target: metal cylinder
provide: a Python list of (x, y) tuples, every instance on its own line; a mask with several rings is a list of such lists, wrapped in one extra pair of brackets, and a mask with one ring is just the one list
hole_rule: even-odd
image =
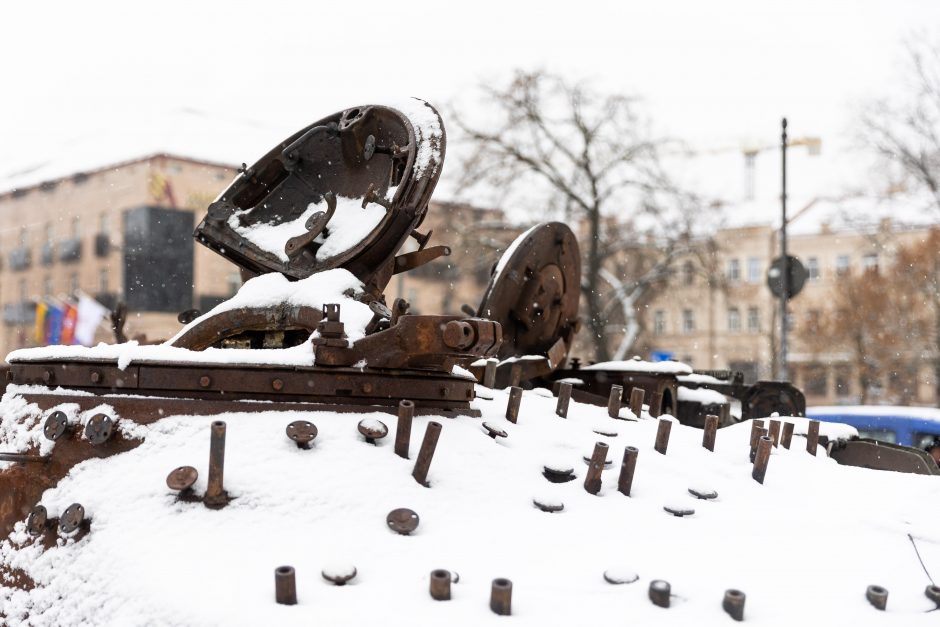
[(628, 446), (625, 448), (618, 483), (618, 490), (626, 496), (630, 496), (635, 469), (638, 456), (638, 450), (636, 447)]
[(654, 580), (650, 583), (648, 595), (652, 603), (660, 607), (667, 608), (670, 606), (671, 585), (667, 582), (662, 580)]
[(431, 572), (430, 579), (430, 596), (434, 599), (439, 601), (451, 599), (451, 575), (450, 571), (443, 569), (436, 569)]
[(809, 421), (807, 436), (807, 451), (815, 457), (819, 439), (819, 431), (820, 425), (819, 421), (813, 420)]
[(226, 431), (226, 423), (222, 421), (213, 421), (210, 430), (210, 449), (207, 485), (204, 501), (205, 505), (212, 508), (218, 508), (224, 506), (228, 499), (223, 487), (224, 463)]
[(513, 385), (510, 390), (506, 411), (506, 419), (515, 424), (517, 421), (522, 398), (522, 388)]
[(754, 435), (755, 436), (752, 440), (749, 458), (752, 463), (754, 463), (757, 452), (759, 442), (761, 438), (767, 436), (767, 429), (761, 428), (757, 428)]
[(770, 456), (772, 446), (772, 442), (771, 438), (767, 436), (762, 436), (759, 441), (752, 471), (752, 478), (759, 483), (763, 484)]
[(495, 383), (497, 367), (497, 361), (489, 358), (484, 365), (483, 382), (482, 381), (483, 386), (492, 389), (495, 387)]
[(573, 387), (571, 383), (563, 382), (558, 385), (558, 398), (555, 412), (559, 417), (567, 418), (567, 414), (570, 402), (570, 399)]
[(662, 410), (662, 400), (663, 396), (661, 391), (655, 391), (651, 393), (649, 403), (649, 413), (651, 417), (660, 417)]
[(584, 489), (588, 492), (595, 495), (599, 493), (601, 486), (601, 475), (607, 456), (608, 446), (605, 442), (598, 441), (595, 445), (586, 475), (584, 485)]
[(640, 416), (641, 418), (643, 402), (645, 394), (643, 389), (635, 387), (631, 389), (630, 406), (631, 412), (639, 418)]
[(791, 444), (794, 428), (794, 424), (790, 422), (785, 422), (782, 427), (781, 442), (785, 449), (789, 449)]
[(394, 449), (395, 454), (408, 460), (409, 452), (412, 421), (414, 413), (414, 403), (409, 400), (401, 400), (398, 407), (398, 411), (395, 442)]
[(522, 372), (520, 364), (516, 363), (510, 366), (509, 385), (517, 387), (520, 385)]
[(725, 592), (722, 606), (725, 612), (729, 614), (735, 621), (743, 621), (744, 617), (744, 608), (746, 596), (742, 591), (734, 589), (730, 589)]
[(608, 415), (612, 418), (618, 418), (621, 406), (621, 402), (623, 390), (623, 387), (619, 385), (612, 385), (609, 395), (608, 404)]
[(295, 573), (295, 569), (290, 566), (281, 566), (275, 569), (275, 588), (276, 602), (280, 604), (291, 605), (297, 604)]
[(769, 436), (771, 439), (774, 447), (778, 447), (780, 439), (781, 420), (772, 419), (770, 421), (769, 432)]
[(719, 422), (719, 417), (715, 415), (707, 415), (705, 421), (703, 436), (702, 446), (713, 453), (716, 439), (716, 434)]
[(876, 609), (884, 611), (886, 607), (888, 596), (888, 590), (878, 585), (869, 585), (866, 591), (866, 598)]
[(751, 422), (750, 443), (750, 447), (752, 450), (756, 448), (757, 442), (760, 436), (758, 434), (758, 430), (764, 427), (764, 420), (752, 420)]
[(490, 605), (491, 610), (498, 615), (511, 615), (512, 582), (504, 578), (496, 578), (492, 582)]
[(665, 456), (667, 450), (672, 424), (671, 420), (664, 418), (660, 418), (657, 431), (655, 443), (655, 450)]
[(432, 421), (428, 423), (425, 433), (412, 474), (416, 481), (428, 488), (427, 475), (440, 434), (442, 427), (440, 423)]

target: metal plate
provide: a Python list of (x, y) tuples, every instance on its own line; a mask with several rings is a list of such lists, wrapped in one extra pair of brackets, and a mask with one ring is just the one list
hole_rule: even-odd
[(62, 533), (69, 534), (79, 528), (84, 521), (85, 511), (83, 506), (78, 503), (73, 503), (63, 512), (59, 519), (59, 528)]
[(318, 430), (314, 423), (302, 420), (298, 420), (288, 424), (286, 428), (287, 437), (301, 446), (305, 447), (316, 438), (318, 434)]
[(68, 426), (68, 420), (65, 413), (61, 411), (54, 411), (49, 415), (44, 423), (43, 429), (43, 433), (46, 438), (52, 441), (58, 440), (65, 432)]
[(390, 529), (402, 535), (408, 535), (416, 529), (419, 523), (419, 517), (413, 510), (406, 508), (398, 508), (391, 511), (387, 516), (387, 523)]
[[(438, 119), (440, 135), (417, 134), (408, 117), (395, 109), (376, 105), (357, 106), (334, 114), (304, 128), (282, 142), (244, 172), (210, 205), (206, 216), (196, 229), (195, 239), (252, 273), (278, 272), (294, 278), (305, 278), (317, 272), (344, 266), (367, 284), (367, 290), (380, 294), (392, 274), (388, 264), (414, 228), (420, 224), (441, 171), (445, 149), (445, 138), (440, 117), (431, 106), (416, 100), (415, 107), (426, 106)], [(323, 238), (314, 237), (325, 226), (328, 235), (329, 222), (324, 219), (306, 220), (307, 237), (293, 240), (289, 254), (263, 250), (240, 235), (230, 224), (230, 219), (245, 227), (260, 224), (281, 224), (299, 219), (312, 202), (327, 207), (326, 194), (355, 199), (368, 198), (371, 192), (373, 201), (386, 206), (387, 212), (381, 223), (356, 246), (327, 259), (316, 259)], [(418, 154), (431, 156), (430, 162), (416, 159)]]
[(940, 475), (940, 469), (928, 452), (916, 448), (881, 442), (871, 439), (858, 439), (834, 443), (829, 456), (840, 464), (873, 469), (929, 475)]
[(96, 414), (89, 419), (84, 429), (85, 437), (94, 445), (100, 445), (107, 441), (112, 436), (114, 424), (112, 419), (108, 416), (104, 414)]
[(46, 529), (46, 525), (48, 518), (46, 507), (38, 505), (33, 508), (27, 518), (26, 525), (27, 533), (32, 536), (37, 536), (42, 534)]
[[(577, 314), (580, 295), (580, 254), (577, 240), (569, 227), (563, 223), (553, 222), (536, 225), (519, 236), (497, 265), (487, 290), (477, 311), (479, 316), (498, 322), (502, 325), (503, 343), (497, 354), (500, 359), (524, 355), (546, 355), (559, 339), (563, 340), (566, 350), (570, 349), (578, 324)], [(551, 367), (558, 368), (561, 363), (553, 363)]]
[[(358, 431), (368, 440), (372, 440), (384, 438), (388, 434), (388, 429), (386, 425), (380, 421), (369, 419), (368, 420), (364, 419), (358, 423)], [(368, 423), (378, 423), (372, 426)]]
[(198, 472), (193, 466), (182, 466), (175, 469), (169, 473), (166, 479), (166, 483), (169, 489), (176, 491), (183, 491), (191, 488), (194, 484), (198, 477)]

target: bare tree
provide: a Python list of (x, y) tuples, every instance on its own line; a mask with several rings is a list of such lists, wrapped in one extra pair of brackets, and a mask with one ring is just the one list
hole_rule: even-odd
[(917, 38), (907, 44), (908, 65), (907, 70), (910, 92), (894, 100), (884, 99), (870, 103), (863, 112), (861, 120), (862, 140), (888, 161), (898, 167), (900, 176), (929, 192), (935, 210), (940, 214), (940, 47), (924, 38)]
[[(597, 360), (624, 357), (639, 334), (638, 305), (651, 288), (665, 277), (689, 231), (693, 211), (698, 208), (694, 198), (673, 186), (661, 168), (660, 153), (665, 140), (653, 137), (636, 99), (621, 95), (604, 95), (543, 72), (520, 72), (504, 87), (481, 86), (492, 110), (485, 123), (473, 125), (460, 115), (453, 116), (472, 148), (462, 164), (460, 187), (464, 192), (480, 186), (497, 190), (508, 200), (514, 191), (542, 203), (542, 215), (567, 221), (578, 234), (585, 259), (582, 287), (589, 335)], [(612, 354), (611, 339), (620, 335), (619, 347)]]

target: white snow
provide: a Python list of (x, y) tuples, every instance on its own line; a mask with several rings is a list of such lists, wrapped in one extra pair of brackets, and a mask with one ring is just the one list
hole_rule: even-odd
[(694, 402), (705, 404), (727, 404), (729, 399), (719, 392), (708, 389), (690, 388), (683, 386), (678, 386), (677, 393), (677, 397), (679, 401)]
[(681, 362), (673, 361), (650, 362), (636, 358), (628, 360), (601, 362), (582, 367), (583, 370), (603, 370), (637, 372), (647, 372), (677, 374), (687, 375), (693, 372), (691, 367)]
[(812, 406), (807, 408), (807, 413), (812, 416), (852, 415), (909, 417), (932, 421), (940, 423), (940, 409), (929, 407), (895, 406), (847, 406)]
[(443, 128), (440, 118), (426, 101), (413, 97), (390, 101), (382, 104), (397, 110), (405, 115), (410, 121), (415, 134), (417, 150), (413, 167), (414, 177), (421, 177), (433, 161), (435, 170), (441, 167), (442, 161), (440, 153), (443, 136)]
[[(209, 426), (214, 417), (172, 416), (147, 426), (144, 443), (126, 454), (82, 462), (40, 500), (54, 517), (75, 501), (83, 504), (92, 523), (89, 535), (46, 549), (26, 535), (23, 522), (0, 547), (0, 565), (22, 569), (38, 583), (31, 592), (0, 586), (0, 606), (11, 626), (32, 625), (369, 625), (486, 625), (506, 622), (521, 626), (602, 624), (623, 615), (636, 625), (723, 627), (732, 623), (720, 608), (724, 590), (735, 587), (747, 593), (746, 620), (748, 625), (935, 625), (936, 617), (923, 591), (927, 582), (907, 535), (912, 534), (929, 569), (940, 566), (939, 478), (839, 466), (820, 449), (815, 457), (806, 453), (802, 437), (789, 449), (773, 448), (764, 485), (753, 482), (748, 457), (749, 423), (719, 429), (714, 454), (701, 447), (702, 431), (673, 424), (667, 456), (653, 451), (657, 420), (612, 423), (604, 409), (572, 401), (567, 420), (554, 415), (554, 400), (525, 391), (517, 425), (504, 420), (507, 392), (498, 389), (491, 400), (473, 400), (485, 419), (510, 434), (496, 443), (480, 430), (480, 419), (415, 416), (411, 436), (412, 462), (363, 442), (355, 426), (362, 419), (396, 420), (389, 415), (322, 412), (227, 413), (225, 487), (235, 499), (222, 511), (176, 501), (163, 481), (179, 465), (193, 465), (201, 472), (194, 491), (205, 491)], [(22, 449), (35, 425), (25, 418), (22, 402), (9, 393), (0, 404), (0, 450)], [(595, 496), (583, 490), (584, 475), (599, 425), (615, 426), (619, 436), (607, 439), (613, 466), (603, 472), (601, 492)], [(425, 489), (412, 479), (413, 459), (431, 419), (444, 425)], [(296, 567), (299, 605), (282, 607), (274, 603), (273, 569), (286, 564)], [(497, 619), (488, 608), (491, 580), (503, 576), (513, 581), (512, 619)], [(428, 594), (429, 573), (438, 567), (462, 573), (449, 602), (434, 602)], [(312, 420), (320, 430), (315, 449), (301, 450), (284, 436), (285, 425), (296, 419)], [(416, 510), (422, 521), (417, 533), (404, 537), (386, 529), (386, 513), (401, 506)], [(631, 498), (617, 492), (619, 461), (627, 444), (640, 448)], [(649, 583), (656, 578), (670, 582), (674, 596), (670, 610), (654, 607), (647, 598)], [(355, 585), (336, 587), (320, 577), (338, 562), (356, 565)], [(865, 600), (864, 590), (873, 583), (890, 590), (887, 613), (876, 612)], [(574, 468), (577, 480), (550, 484), (541, 474), (546, 462)], [(689, 485), (707, 485), (721, 494), (721, 500), (695, 501), (686, 493)], [(640, 578), (635, 584), (619, 586), (604, 582), (603, 572), (624, 574), (624, 564)], [(663, 511), (664, 503), (693, 504), (696, 515), (678, 518)], [(533, 498), (564, 502), (564, 512), (550, 515), (533, 507)], [(805, 433), (806, 419), (782, 417), (796, 423), (795, 433)], [(841, 426), (823, 423), (820, 433), (831, 437)]]
[(681, 382), (688, 383), (711, 384), (717, 384), (728, 383), (712, 376), (693, 372), (692, 374), (680, 375), (676, 378)]

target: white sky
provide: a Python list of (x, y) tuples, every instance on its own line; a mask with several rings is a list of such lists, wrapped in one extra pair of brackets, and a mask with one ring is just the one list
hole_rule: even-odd
[(921, 31), (936, 35), (940, 26), (940, 2), (907, 0), (787, 1), (530, 2), (280, 2), (166, 1), (145, 4), (125, 2), (6, 3), (0, 11), (3, 90), (0, 99), (0, 178), (74, 150), (101, 165), (148, 152), (154, 147), (232, 162), (251, 161), (299, 127), (354, 104), (413, 94), (438, 105), (471, 102), (475, 84), (505, 78), (514, 67), (541, 68), (592, 81), (601, 89), (642, 94), (660, 131), (704, 148), (740, 145), (743, 141), (777, 142), (780, 116), (788, 115), (792, 136), (821, 135), (824, 152), (837, 155), (852, 126), (858, 102), (899, 90), (904, 38)]

